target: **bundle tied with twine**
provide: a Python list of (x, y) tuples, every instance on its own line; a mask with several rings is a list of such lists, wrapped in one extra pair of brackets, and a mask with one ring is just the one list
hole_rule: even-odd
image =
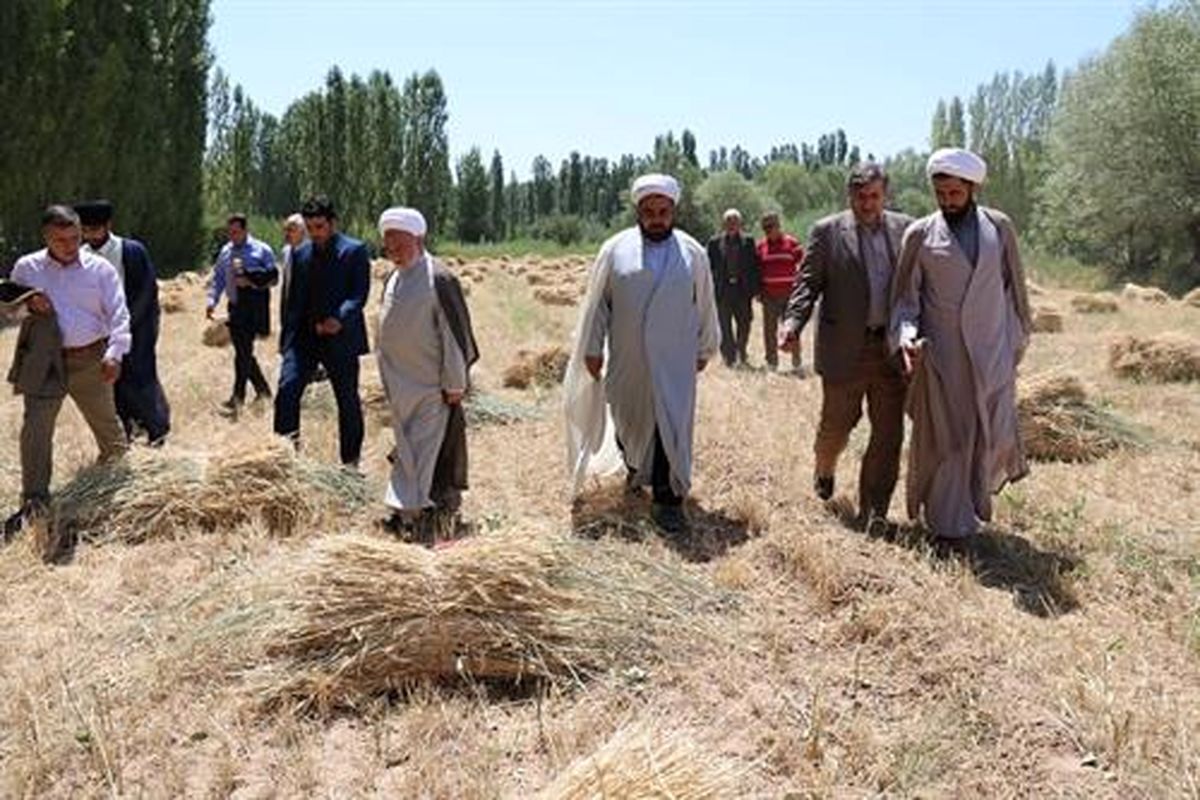
[(1057, 333), (1063, 331), (1063, 315), (1057, 307), (1052, 305), (1036, 305), (1033, 310), (1031, 323), (1033, 333)]
[(645, 724), (629, 724), (619, 729), (596, 751), (576, 760), (538, 795), (543, 800), (605, 800), (609, 798), (695, 800), (717, 800), (738, 796), (742, 775), (728, 763), (714, 755), (681, 730), (656, 730)]
[(1103, 457), (1118, 449), (1143, 444), (1143, 438), (1134, 427), (1111, 412), (1097, 406), (1090, 400), (1082, 383), (1074, 376), (1050, 375), (1033, 377), (1021, 383), (1018, 407), (1020, 432), (1028, 457), (1039, 461), (1089, 462)]
[(193, 528), (208, 531), (233, 528), (240, 524), (260, 520), (270, 532), (287, 535), (299, 522), (329, 508), (361, 507), (370, 499), (362, 476), (338, 467), (302, 459), (287, 442), (276, 440), (227, 456), (201, 452), (179, 453), (173, 449), (132, 452), (123, 460), (84, 469), (55, 496), (55, 520), (60, 529), (93, 540), (114, 539), (131, 543), (156, 538), (165, 538)]
[(1145, 338), (1127, 336), (1111, 344), (1109, 356), (1110, 369), (1120, 377), (1143, 381), (1160, 382), (1184, 382), (1200, 380), (1200, 340), (1179, 334), (1166, 334), (1159, 337)]
[(250, 662), (249, 683), (265, 707), (323, 713), (336, 709), (354, 709), (373, 698), (425, 681), (494, 680), (517, 682), (532, 679), (576, 681), (623, 661), (652, 658), (657, 635), (669, 621), (674, 632), (688, 629), (702, 618), (698, 610), (722, 599), (718, 591), (685, 573), (615, 544), (516, 532), (485, 535), (435, 552), (399, 542), (357, 535), (320, 539), (288, 567), (262, 576), (269, 585), (263, 612), (243, 617), (253, 622), (244, 634), (259, 644), (238, 651), (263, 655)]
[(502, 378), (504, 387), (523, 389), (533, 386), (551, 387), (562, 383), (571, 354), (562, 347), (554, 346), (539, 351), (519, 350), (513, 363), (505, 369)]

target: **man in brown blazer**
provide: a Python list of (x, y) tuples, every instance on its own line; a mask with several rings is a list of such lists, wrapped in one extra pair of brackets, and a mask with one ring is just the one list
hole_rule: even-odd
[(847, 182), (849, 209), (819, 220), (813, 227), (797, 281), (779, 330), (779, 349), (790, 351), (798, 346), (799, 335), (820, 301), (815, 346), (815, 369), (822, 377), (823, 402), (815, 447), (814, 490), (822, 500), (833, 496), (836, 464), (862, 414), (864, 397), (871, 426), (870, 440), (861, 465), (859, 481), (859, 524), (867, 525), (875, 518), (885, 519), (896, 482), (903, 436), (903, 414), (906, 386), (899, 364), (890, 356), (887, 345), (890, 287), (904, 231), (913, 218), (883, 209), (887, 194), (887, 176), (879, 165), (865, 162), (852, 169)]

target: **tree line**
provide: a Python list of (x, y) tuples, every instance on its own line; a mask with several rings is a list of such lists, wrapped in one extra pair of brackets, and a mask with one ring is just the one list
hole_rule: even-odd
[[(425, 211), (433, 238), (499, 242), (527, 238), (588, 243), (633, 220), (626, 193), (635, 175), (651, 169), (673, 172), (684, 183), (677, 224), (700, 238), (713, 232), (722, 209), (736, 205), (751, 222), (764, 210), (780, 210), (799, 234), (815, 216), (843, 207), (845, 173), (867, 155), (839, 128), (808, 142), (784, 142), (756, 155), (735, 144), (702, 150), (692, 130), (657, 135), (646, 153), (604, 157), (573, 151), (556, 162), (539, 154), (519, 178), (498, 150), (470, 147), (452, 164), (446, 130), (449, 98), (436, 70), (413, 73), (398, 83), (384, 70), (348, 77), (335, 66), (320, 86), (291, 104), (279, 118), (263, 111), (221, 70), (210, 73), (208, 0), (175, 0), (113, 5), (93, 0), (12, 0), (0, 6), (0, 100), (11, 112), (0, 145), (0, 267), (38, 243), (37, 212), (47, 201), (103, 194), (118, 203), (118, 228), (148, 240), (158, 260), (171, 269), (190, 266), (203, 251), (203, 213), (214, 228), (233, 209), (280, 219), (311, 192), (331, 195), (350, 229), (366, 234), (384, 206), (403, 202)], [(923, 165), (930, 149), (945, 145), (969, 146), (990, 163), (983, 200), (1010, 213), (1025, 237), (1044, 251), (1068, 255), (1105, 269), (1113, 279), (1138, 279), (1182, 289), (1200, 282), (1200, 49), (1200, 0), (1175, 0), (1165, 7), (1144, 9), (1105, 51), (1062, 73), (1051, 63), (1037, 73), (1001, 72), (967, 96), (940, 99), (932, 111), (929, 141), (886, 158), (893, 206), (917, 215), (933, 210)]]

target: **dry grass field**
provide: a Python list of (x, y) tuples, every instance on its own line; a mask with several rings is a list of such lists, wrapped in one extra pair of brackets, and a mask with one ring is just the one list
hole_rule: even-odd
[[(451, 264), (466, 283), (483, 355), (474, 377), (483, 397), (471, 428), (472, 486), (464, 505), (475, 535), (429, 553), (390, 541), (377, 529), (390, 435), (371, 396), (363, 481), (323, 469), (337, 460), (335, 410), (327, 384), (311, 388), (304, 407), (305, 451), (298, 460), (270, 446), (270, 410), (250, 408), (235, 424), (215, 414), (232, 378), (232, 350), (202, 346), (202, 287), (173, 281), (159, 350), (160, 370), (174, 410), (174, 434), (161, 452), (136, 449), (131, 482), (74, 516), (82, 541), (59, 564), (44, 564), (33, 536), (0, 549), (0, 797), (419, 797), (423, 798), (1200, 797), (1200, 383), (1136, 383), (1109, 370), (1109, 345), (1125, 336), (1200, 335), (1200, 307), (1122, 297), (1104, 314), (1051, 287), (1038, 300), (1062, 310), (1062, 332), (1035, 334), (1024, 376), (1077, 376), (1091, 403), (1136, 433), (1136, 441), (1082, 463), (1036, 462), (1029, 478), (1007, 489), (977, 551), (971, 558), (939, 556), (906, 524), (876, 539), (843, 524), (866, 434), (857, 430), (838, 474), (838, 496), (828, 509), (811, 494), (811, 446), (821, 397), (817, 380), (712, 366), (701, 376), (691, 534), (666, 542), (645, 521), (647, 509), (623, 497), (618, 479), (599, 483), (573, 508), (566, 488), (559, 390), (552, 379), (503, 385), (517, 357), (568, 345), (585, 259), (506, 258)], [(65, 488), (95, 453), (79, 414), (67, 404), (55, 445), (55, 487)], [(0, 403), (0, 505), (12, 509), (18, 500), (20, 400)], [(180, 464), (199, 465), (188, 484), (138, 482)], [(245, 495), (220, 458), (259, 452), (264, 463), (242, 463)], [(279, 362), (271, 342), (257, 348), (272, 381)], [(16, 336), (0, 330), (0, 363), (7, 365)], [(378, 386), (374, 360), (366, 358), (363, 387)], [(905, 523), (899, 492), (891, 516)], [(763, 361), (756, 331), (751, 358)]]

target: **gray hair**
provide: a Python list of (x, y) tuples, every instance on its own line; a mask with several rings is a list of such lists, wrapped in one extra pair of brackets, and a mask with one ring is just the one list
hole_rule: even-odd
[(723, 222), (727, 222), (733, 220), (740, 222), (742, 221), (742, 216), (739, 210), (735, 208), (729, 208), (723, 213), (722, 218)]
[(55, 204), (47, 207), (44, 211), (41, 218), (41, 224), (43, 228), (47, 227), (64, 228), (72, 227), (79, 228), (81, 224), (79, 216), (71, 206), (60, 204)]

